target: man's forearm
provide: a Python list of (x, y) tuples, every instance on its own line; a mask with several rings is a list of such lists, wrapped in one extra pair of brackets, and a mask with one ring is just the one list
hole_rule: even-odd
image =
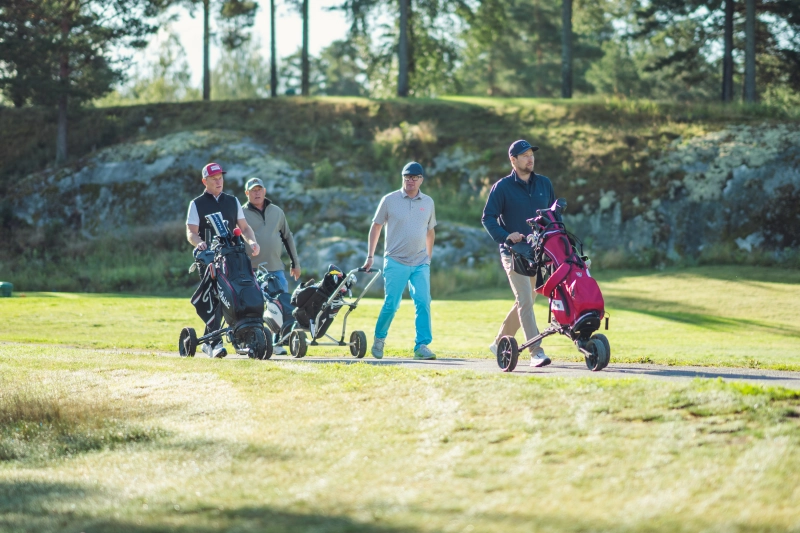
[(243, 234), (248, 244), (252, 245), (257, 242), (256, 241), (254, 233), (251, 227), (248, 226), (248, 227), (242, 230), (242, 234)]
[(199, 234), (195, 232), (188, 228), (187, 227), (186, 235), (188, 242), (194, 247), (198, 246), (203, 241)]
[(382, 229), (382, 225), (373, 224), (370, 231), (368, 239), (368, 254), (370, 257), (374, 256), (375, 251), (380, 235)]
[(432, 253), (435, 240), (435, 231), (432, 229), (427, 232), (426, 238), (426, 242), (427, 254), (429, 258), (432, 258)]

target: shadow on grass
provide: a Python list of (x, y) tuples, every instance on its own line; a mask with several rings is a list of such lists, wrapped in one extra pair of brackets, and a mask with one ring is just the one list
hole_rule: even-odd
[[(776, 382), (776, 385), (794, 388), (800, 387), (800, 373), (796, 372), (792, 374), (786, 373), (779, 375), (771, 375), (758, 371), (747, 373), (742, 372), (736, 373), (722, 370), (716, 371), (695, 370), (668, 368), (654, 368), (650, 366), (619, 364), (615, 363), (607, 367), (603, 372), (617, 374), (657, 376), (667, 378), (687, 378), (718, 379), (742, 381), (755, 380), (762, 382)], [(786, 385), (781, 385), (777, 382), (782, 382)]]
[[(800, 337), (800, 327), (789, 326), (784, 324), (776, 324), (750, 319), (742, 319), (722, 317), (705, 314), (697, 307), (684, 302), (655, 302), (645, 298), (623, 297), (608, 297), (606, 304), (606, 310), (619, 310), (639, 313), (665, 320), (686, 324), (721, 333), (737, 333), (747, 329), (755, 329), (766, 333), (788, 337)], [(653, 310), (654, 305), (664, 307), (670, 307), (674, 306), (682, 311), (660, 310)]]
[[(267, 506), (250, 506), (221, 510), (215, 506), (209, 505), (174, 511), (164, 508), (163, 513), (153, 509), (135, 522), (102, 517), (103, 510), (86, 513), (83, 509), (86, 504), (85, 499), (100, 496), (102, 491), (78, 484), (30, 481), (0, 481), (0, 531), (38, 532), (43, 531), (79, 531), (87, 533), (105, 533), (109, 532), (138, 533), (175, 532), (212, 533), (231, 531), (267, 531), (275, 533), (292, 532), (338, 533), (349, 532), (375, 533), (414, 532), (415, 528), (371, 524), (360, 522), (348, 517), (308, 513), (294, 513)], [(105, 511), (111, 514), (117, 511), (115, 506)]]

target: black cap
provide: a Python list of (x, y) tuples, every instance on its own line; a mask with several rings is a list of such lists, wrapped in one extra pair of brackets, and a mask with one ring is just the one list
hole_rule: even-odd
[(525, 140), (518, 140), (511, 144), (508, 151), (509, 155), (515, 157), (531, 148), (535, 152), (540, 148), (537, 146), (533, 146)]

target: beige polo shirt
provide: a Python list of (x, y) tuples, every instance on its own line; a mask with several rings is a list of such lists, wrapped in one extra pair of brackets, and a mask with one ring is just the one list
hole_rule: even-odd
[(385, 225), (384, 257), (389, 257), (407, 266), (417, 266), (429, 263), (426, 246), (427, 231), (436, 227), (436, 222), (434, 202), (432, 198), (420, 192), (412, 199), (401, 189), (384, 196), (381, 200), (373, 219), (373, 223)]
[[(243, 207), (244, 216), (248, 224), (253, 230), (256, 240), (260, 247), (259, 255), (250, 258), (253, 269), (257, 269), (259, 264), (266, 262), (268, 271), (284, 270), (285, 267), (281, 259), (282, 251), (287, 250), (292, 267), (300, 268), (299, 261), (292, 234), (290, 230), (284, 213), (281, 208), (271, 203), (267, 204), (263, 212), (248, 202)], [(248, 256), (251, 252), (250, 247), (246, 243)]]

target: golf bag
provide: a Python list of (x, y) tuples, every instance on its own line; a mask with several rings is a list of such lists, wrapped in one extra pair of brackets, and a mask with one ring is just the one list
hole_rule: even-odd
[[(216, 233), (210, 248), (203, 251), (195, 251), (195, 264), (200, 270), (203, 280), (191, 299), (198, 314), (211, 329), (219, 328), (220, 324), (215, 319), (220, 311), (229, 329), (229, 337), (237, 350), (249, 348), (255, 354), (263, 353), (267, 349), (262, 323), (262, 317), (264, 310), (264, 296), (254, 274), (238, 227), (231, 233), (219, 212), (207, 216)], [(223, 330), (219, 330), (218, 338), (222, 336)]]
[(296, 321), (293, 315), (294, 307), (291, 303), (291, 295), (283, 290), (278, 281), (276, 276), (268, 273), (259, 271), (257, 278), (260, 283), (266, 302), (266, 306), (264, 314), (264, 320), (269, 330), (278, 337), (277, 339), (285, 339), (292, 329)]
[(599, 329), (601, 320), (605, 314), (603, 296), (597, 283), (591, 276), (587, 264), (588, 258), (583, 254), (582, 243), (566, 230), (561, 214), (566, 205), (566, 200), (558, 199), (550, 209), (537, 210), (537, 216), (527, 221), (535, 233), (527, 237), (527, 242), (518, 243), (511, 247), (514, 272), (535, 278), (535, 291), (550, 298), (550, 311), (557, 322), (569, 330), (573, 339), (588, 339), (593, 332)]
[[(352, 283), (348, 280), (339, 290), (339, 294), (331, 301), (330, 305), (325, 305), (340, 285), (345, 275), (339, 268), (333, 265), (329, 265), (328, 269), (322, 280), (316, 283), (313, 279), (296, 288), (292, 295), (290, 302), (295, 307), (293, 314), (299, 326), (310, 330), (313, 338), (318, 338), (325, 334), (337, 313), (343, 304), (341, 299), (342, 295), (349, 290)], [(322, 315), (318, 317), (322, 310)]]

